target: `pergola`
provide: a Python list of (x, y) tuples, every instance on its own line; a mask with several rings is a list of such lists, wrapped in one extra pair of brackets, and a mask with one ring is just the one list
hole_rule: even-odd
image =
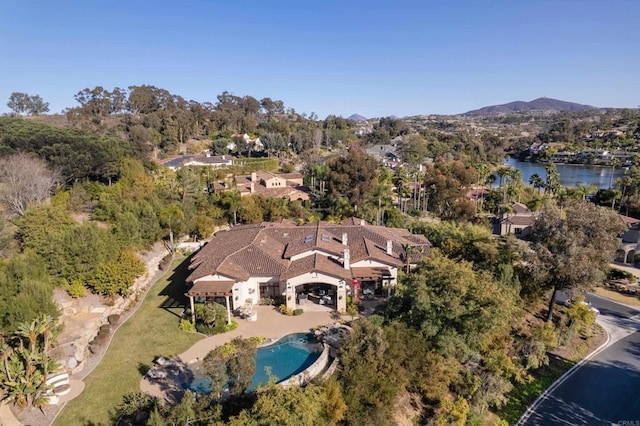
[(225, 297), (227, 313), (227, 320), (228, 324), (231, 324), (231, 316), (230, 299), (233, 295), (232, 290), (235, 281), (225, 280), (223, 281), (199, 281), (193, 284), (193, 285), (185, 295), (189, 297), (192, 316), (192, 322), (195, 326), (195, 320), (194, 297)]

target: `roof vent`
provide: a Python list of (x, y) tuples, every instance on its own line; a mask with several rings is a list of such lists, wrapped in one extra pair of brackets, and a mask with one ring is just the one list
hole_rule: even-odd
[(314, 235), (312, 234), (308, 234), (305, 238), (304, 243), (306, 244), (310, 243), (314, 241)]
[(330, 240), (329, 236), (324, 234), (322, 234), (321, 237), (322, 241), (325, 242), (329, 242)]

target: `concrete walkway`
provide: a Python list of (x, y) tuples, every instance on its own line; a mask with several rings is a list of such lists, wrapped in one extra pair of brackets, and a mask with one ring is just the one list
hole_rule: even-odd
[[(257, 321), (241, 320), (237, 319), (238, 327), (230, 332), (211, 336), (197, 342), (189, 349), (177, 357), (180, 364), (188, 365), (203, 359), (211, 350), (228, 342), (237, 337), (264, 337), (270, 339), (277, 339), (292, 333), (309, 331), (313, 328), (335, 323), (340, 318), (335, 318), (331, 312), (325, 311), (305, 311), (301, 316), (287, 316), (280, 313), (272, 306), (254, 306), (253, 311), (257, 313)], [(152, 382), (143, 377), (140, 384), (141, 391), (162, 398), (167, 398), (167, 387), (156, 382)], [(347, 320), (351, 317), (342, 317)]]
[(187, 364), (203, 359), (211, 350), (232, 340), (237, 337), (265, 337), (271, 339), (276, 339), (291, 333), (308, 331), (312, 328), (336, 322), (330, 312), (305, 312), (299, 316), (287, 316), (277, 312), (273, 306), (254, 306), (253, 310), (257, 313), (257, 321), (237, 320), (239, 324), (237, 328), (230, 332), (211, 336), (199, 341), (186, 351), (178, 356), (181, 361)]

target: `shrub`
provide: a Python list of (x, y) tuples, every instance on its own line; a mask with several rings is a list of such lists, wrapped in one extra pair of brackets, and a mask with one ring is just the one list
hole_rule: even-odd
[(298, 308), (300, 309), (297, 309), (293, 310), (292, 314), (295, 316), (297, 316), (302, 315), (304, 311), (303, 310), (303, 309)]
[(197, 332), (196, 327), (192, 324), (190, 320), (184, 318), (180, 320), (180, 330), (188, 332)]
[(169, 254), (163, 258), (159, 264), (159, 268), (161, 271), (165, 271), (169, 269), (172, 263), (173, 257), (171, 254)]
[(284, 304), (281, 304), (278, 309), (279, 312), (285, 315), (289, 316), (293, 315), (293, 311)]
[(86, 289), (83, 282), (77, 279), (72, 281), (69, 283), (65, 282), (64, 286), (68, 294), (74, 299), (84, 297), (86, 294)]
[(107, 319), (109, 324), (114, 325), (118, 323), (119, 322), (120, 316), (117, 314), (111, 314), (113, 315), (109, 315)]
[[(607, 279), (610, 280), (626, 279), (633, 283), (634, 282), (636, 281), (635, 277), (632, 273), (618, 269), (614, 268), (610, 268), (607, 273)], [(637, 261), (636, 259), (635, 261), (636, 263), (640, 262), (640, 256)]]
[(264, 297), (259, 300), (259, 305), (274, 305), (275, 302), (273, 298), (265, 297)]

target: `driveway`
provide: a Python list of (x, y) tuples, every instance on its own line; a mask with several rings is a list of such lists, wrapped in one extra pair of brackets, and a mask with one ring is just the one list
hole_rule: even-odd
[(607, 332), (610, 338), (606, 347), (579, 365), (554, 384), (530, 409), (517, 424), (526, 425), (609, 425), (627, 424), (640, 425), (640, 346), (640, 311), (632, 307), (625, 306), (589, 293), (587, 300), (601, 312), (597, 321)]

